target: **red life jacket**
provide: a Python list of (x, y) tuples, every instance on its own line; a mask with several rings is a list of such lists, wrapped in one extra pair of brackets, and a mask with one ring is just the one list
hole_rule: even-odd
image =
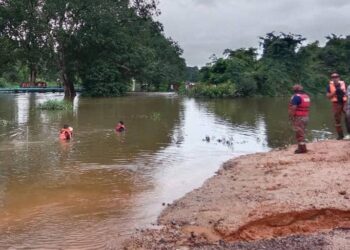
[(70, 140), (72, 136), (72, 134), (70, 130), (68, 129), (61, 129), (59, 137), (61, 140)]
[(118, 124), (115, 129), (117, 132), (121, 132), (125, 131), (125, 126), (126, 125)]
[(311, 101), (309, 96), (305, 93), (299, 93), (294, 96), (299, 96), (301, 98), (301, 102), (297, 107), (295, 111), (295, 116), (304, 117), (305, 117), (309, 116), (309, 112), (311, 104)]

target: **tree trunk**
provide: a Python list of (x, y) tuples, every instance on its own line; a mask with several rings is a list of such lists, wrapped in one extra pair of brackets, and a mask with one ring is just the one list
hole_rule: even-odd
[(63, 83), (64, 91), (64, 99), (67, 100), (74, 100), (75, 96), (76, 96), (76, 92), (74, 86), (74, 85), (70, 80), (66, 73), (64, 72), (62, 72)]
[(59, 63), (64, 90), (64, 98), (65, 100), (69, 100), (71, 101), (75, 99), (76, 93), (73, 82), (72, 81), (67, 71), (64, 52), (63, 48), (61, 47), (59, 51)]
[(32, 65), (30, 68), (30, 83), (33, 83), (35, 85), (36, 82), (37, 72), (35, 65)]

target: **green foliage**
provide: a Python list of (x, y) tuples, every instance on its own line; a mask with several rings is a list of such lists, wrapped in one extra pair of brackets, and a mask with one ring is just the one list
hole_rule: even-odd
[(58, 110), (62, 110), (66, 111), (74, 109), (73, 108), (73, 104), (70, 102), (62, 100), (49, 100), (41, 104), (39, 104), (38, 108), (42, 110), (54, 111)]
[(184, 80), (191, 82), (198, 82), (199, 80), (199, 69), (196, 65), (196, 67), (187, 67), (186, 70), (186, 79)]
[(158, 90), (156, 91), (163, 92), (168, 92), (170, 87), (168, 84), (160, 84)]
[(197, 85), (188, 91), (188, 95), (194, 97), (218, 98), (237, 97), (238, 95), (236, 91), (235, 85), (231, 83), (227, 83), (218, 85), (206, 84), (201, 84)]
[(328, 82), (330, 73), (335, 71), (339, 72), (344, 80), (350, 81), (350, 36), (344, 37), (339, 37), (334, 35), (327, 37), (328, 41), (324, 47), (320, 47), (319, 42), (303, 45), (305, 38), (299, 35), (280, 33), (282, 34), (268, 33), (265, 37), (261, 37), (262, 56), (258, 59), (256, 49), (252, 48), (247, 49), (229, 50), (225, 50), (223, 58), (219, 58), (213, 57), (213, 61), (200, 69), (200, 81), (205, 85), (211, 84), (220, 85), (226, 82), (231, 82), (235, 83), (236, 91), (236, 95), (240, 96), (263, 95), (273, 96), (284, 95), (289, 95), (294, 84), (299, 83), (305, 87), (305, 90), (311, 93), (323, 93)]
[[(165, 37), (162, 25), (152, 18), (159, 13), (155, 0), (103, 0), (99, 1), (89, 0), (33, 0), (29, 1), (17, 0), (2, 0), (0, 4), (0, 77), (14, 81), (34, 81), (38, 78), (51, 82), (55, 81), (59, 78), (66, 90), (66, 98), (75, 96), (74, 84), (81, 83), (85, 89), (85, 94), (92, 96), (118, 96), (125, 93), (131, 79), (135, 79), (138, 83), (146, 85), (155, 90), (163, 89), (170, 84), (183, 81), (185, 76), (185, 61), (181, 56), (183, 51), (175, 41)], [(18, 73), (20, 69), (27, 73), (24, 78)], [(21, 65), (15, 69), (10, 65)]]
[(0, 78), (0, 88), (4, 88), (8, 87), (8, 85), (5, 79), (4, 78)]
[(127, 91), (128, 87), (127, 83), (122, 81), (119, 72), (110, 67), (110, 64), (103, 61), (96, 61), (94, 65), (90, 70), (86, 72), (83, 79), (84, 85), (84, 95), (95, 97), (108, 97), (119, 96), (123, 95)]
[(240, 80), (239, 80), (237, 85), (236, 86), (237, 90), (237, 94), (240, 96), (252, 96), (256, 94), (257, 90), (257, 82), (254, 75), (249, 73), (245, 73)]

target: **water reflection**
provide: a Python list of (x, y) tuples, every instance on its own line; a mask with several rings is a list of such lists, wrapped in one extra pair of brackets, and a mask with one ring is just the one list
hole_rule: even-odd
[[(154, 220), (162, 208), (162, 202), (168, 203), (200, 185), (207, 178), (213, 175), (222, 162), (239, 155), (256, 152), (266, 151), (273, 147), (279, 147), (292, 140), (293, 134), (288, 124), (286, 112), (286, 100), (279, 99), (219, 100), (213, 101), (186, 99), (171, 95), (147, 95), (110, 99), (77, 98), (72, 112), (47, 112), (36, 109), (36, 105), (50, 98), (62, 98), (62, 95), (28, 94), (18, 95), (0, 95), (0, 119), (8, 120), (10, 125), (0, 126), (0, 247), (63, 248), (77, 248), (92, 249), (118, 246), (121, 236), (129, 234), (135, 227), (146, 225)], [(327, 131), (331, 122), (329, 108), (321, 102), (313, 108), (313, 113), (323, 113), (314, 117), (311, 123), (312, 130)], [(58, 140), (59, 127), (68, 122), (75, 130), (74, 140), (68, 143), (63, 143)], [(118, 120), (124, 120), (128, 129), (125, 134), (117, 135), (113, 129)], [(309, 139), (318, 138), (319, 133), (310, 133)], [(206, 137), (210, 137), (210, 142), (203, 141)]]
[[(247, 126), (253, 128), (257, 128), (257, 122), (262, 120), (265, 124), (266, 144), (271, 148), (280, 147), (294, 143), (294, 134), (292, 131), (288, 118), (287, 107), (289, 100), (288, 98), (252, 98), (250, 99), (224, 100), (219, 100), (207, 101), (207, 107), (219, 116), (233, 124), (235, 126)], [(313, 105), (311, 108), (311, 114), (308, 132), (308, 141), (331, 138), (334, 132), (333, 125), (333, 118), (331, 114), (330, 105), (329, 101), (322, 97), (313, 98)]]

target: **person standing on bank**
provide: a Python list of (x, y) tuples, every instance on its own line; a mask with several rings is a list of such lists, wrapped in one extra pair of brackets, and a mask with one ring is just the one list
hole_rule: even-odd
[(346, 120), (348, 132), (349, 132), (350, 128), (350, 84), (347, 89), (347, 97), (348, 99), (346, 107)]
[(347, 92), (346, 84), (345, 82), (340, 80), (340, 77), (338, 73), (333, 73), (331, 76), (331, 80), (327, 88), (327, 96), (330, 100), (332, 103), (332, 107), (335, 123), (335, 125), (338, 136), (337, 140), (343, 140), (344, 138), (344, 133), (342, 127), (342, 117), (344, 114), (347, 131), (349, 134), (350, 132), (350, 127), (347, 120), (346, 112), (347, 96), (346, 92)]
[(306, 130), (307, 125), (309, 120), (309, 115), (311, 103), (311, 100), (308, 94), (303, 91), (303, 87), (300, 84), (293, 86), (293, 90), (294, 94), (291, 99), (289, 106), (289, 116), (293, 126), (293, 128), (296, 134), (296, 139), (298, 143), (298, 147), (294, 154), (302, 154), (307, 153), (306, 142), (305, 138)]

